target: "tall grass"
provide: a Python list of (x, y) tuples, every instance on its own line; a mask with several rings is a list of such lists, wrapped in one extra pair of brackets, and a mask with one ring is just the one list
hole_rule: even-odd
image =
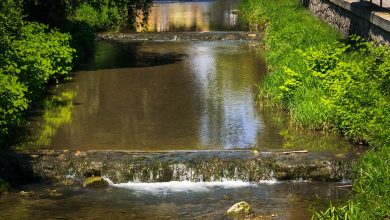
[(251, 28), (265, 31), (266, 60), (268, 65), (269, 73), (260, 88), (260, 98), (270, 104), (287, 110), (291, 116), (291, 122), (300, 128), (330, 130), (342, 133), (352, 141), (358, 143), (367, 143), (375, 149), (366, 154), (355, 168), (355, 178), (354, 189), (356, 193), (356, 197), (343, 206), (337, 207), (331, 206), (325, 211), (314, 211), (313, 219), (384, 219), (390, 217), (390, 185), (389, 181), (390, 135), (390, 52), (389, 48), (366, 42), (357, 36), (345, 39), (335, 30), (312, 15), (301, 4), (299, 0), (243, 0), (241, 10), (251, 24)]

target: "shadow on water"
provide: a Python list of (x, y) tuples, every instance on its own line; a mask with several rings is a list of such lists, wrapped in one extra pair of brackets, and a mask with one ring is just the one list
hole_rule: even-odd
[(106, 69), (136, 68), (141, 67), (151, 67), (163, 65), (172, 64), (183, 60), (187, 55), (182, 53), (170, 52), (160, 52), (145, 51), (141, 49), (145, 46), (143, 42), (134, 42), (130, 43), (118, 42), (106, 42), (102, 41), (97, 43), (96, 42), (95, 53), (86, 63), (80, 65), (75, 69), (86, 71), (92, 71)]

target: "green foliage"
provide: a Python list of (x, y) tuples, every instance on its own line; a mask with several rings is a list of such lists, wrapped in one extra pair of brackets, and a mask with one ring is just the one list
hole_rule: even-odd
[(331, 203), (328, 209), (324, 211), (322, 211), (315, 209), (312, 210), (313, 213), (312, 220), (317, 220), (315, 219), (322, 220), (351, 220), (356, 219), (354, 220), (363, 219), (368, 219), (364, 212), (359, 208), (361, 207), (352, 201), (348, 201), (346, 205), (338, 207), (334, 206)]
[(28, 105), (28, 101), (25, 95), (28, 89), (24, 85), (19, 82), (17, 77), (9, 75), (4, 75), (0, 67), (0, 141), (5, 138), (5, 136), (9, 134), (11, 128), (21, 124), (23, 121), (23, 112), (27, 109)]
[(2, 194), (6, 194), (10, 189), (11, 187), (9, 183), (4, 180), (0, 178), (0, 195)]
[(132, 1), (126, 0), (60, 0), (23, 0), (24, 10), (27, 15), (27, 18), (32, 21), (38, 21), (55, 27), (62, 28), (67, 26), (71, 22), (83, 22), (99, 31), (113, 29), (123, 25), (134, 24), (137, 16), (142, 16), (145, 20), (154, 1), (150, 0), (136, 0)]
[(260, 91), (260, 96), (269, 103), (286, 109), (291, 115), (292, 122), (297, 126), (312, 129), (333, 129), (346, 135), (349, 139), (359, 143), (367, 143), (377, 149), (364, 155), (355, 170), (356, 176), (353, 188), (357, 195), (344, 206), (336, 207), (331, 205), (326, 211), (314, 211), (313, 219), (386, 219), (390, 217), (390, 128), (390, 48), (383, 46), (379, 46), (372, 43), (366, 42), (357, 36), (352, 36), (348, 41), (343, 43), (340, 35), (325, 24), (311, 15), (300, 4), (298, 0), (244, 0), (241, 7), (245, 15), (252, 23), (251, 27), (262, 28), (266, 33), (265, 44), (267, 53), (266, 58), (270, 72), (261, 86)]
[(376, 46), (372, 43), (365, 42), (358, 37), (354, 36), (351, 40), (352, 43), (342, 44), (341, 43), (330, 45), (325, 48), (320, 49), (310, 48), (307, 52), (303, 54), (310, 74), (317, 80), (318, 87), (322, 87), (325, 92), (320, 98), (323, 104), (327, 107), (334, 126), (340, 131), (356, 142), (368, 142), (373, 145), (390, 145), (390, 139), (390, 101), (389, 96), (386, 91), (390, 89), (389, 85), (390, 75), (390, 50), (384, 46)]
[(36, 94), (44, 89), (46, 85), (50, 80), (66, 76), (70, 72), (73, 54), (74, 50), (69, 47), (70, 36), (59, 32), (55, 30), (49, 30), (47, 26), (36, 23), (27, 23), (20, 29), (20, 33), (10, 44), (10, 49), (6, 51), (2, 60), (1, 61), (3, 64), (2, 68), (5, 73), (18, 76), (19, 80), (25, 84), (29, 90), (28, 97), (34, 98), (34, 94)]
[(22, 25), (22, 19), (23, 17), (21, 7), (21, 2), (17, 0), (2, 0), (0, 3), (0, 40), (8, 34), (13, 34), (17, 33), (19, 29)]
[(115, 27), (117, 27), (125, 22), (125, 18), (121, 17), (118, 7), (114, 5), (110, 7), (108, 4), (100, 6), (98, 9), (94, 8), (91, 4), (84, 3), (75, 10), (74, 14), (71, 19), (77, 21), (84, 22), (88, 24), (96, 30), (106, 30)]
[(19, 25), (18, 29), (14, 29), (4, 26), (0, 40), (0, 117), (0, 142), (5, 142), (14, 128), (20, 125), (24, 122), (24, 113), (28, 108), (31, 101), (37, 100), (45, 89), (50, 81), (65, 77), (70, 73), (74, 51), (69, 45), (70, 39), (70, 35), (61, 33), (42, 24), (23, 21), (19, 4), (14, 1), (7, 0), (1, 3), (8, 8), (2, 8), (0, 15), (1, 23), (6, 25), (11, 24), (15, 24)]

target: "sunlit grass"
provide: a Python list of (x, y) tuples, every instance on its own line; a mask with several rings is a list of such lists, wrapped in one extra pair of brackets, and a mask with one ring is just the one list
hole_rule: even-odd
[[(260, 97), (264, 103), (284, 109), (290, 114), (291, 122), (298, 128), (314, 130), (326, 130), (337, 131), (344, 134), (351, 140), (370, 144), (375, 149), (365, 154), (355, 168), (355, 182), (353, 186), (356, 196), (344, 205), (336, 207), (332, 205), (325, 211), (313, 210), (313, 219), (390, 219), (390, 184), (389, 180), (390, 154), (390, 115), (389, 80), (390, 64), (387, 48), (366, 44), (355, 37), (351, 39), (351, 43), (346, 45), (347, 51), (339, 42), (344, 40), (340, 33), (315, 17), (296, 0), (244, 0), (241, 6), (241, 10), (250, 22), (253, 29), (265, 32), (266, 59), (269, 73), (265, 80), (260, 86)], [(324, 64), (324, 69), (310, 69), (309, 66), (316, 62)], [(305, 54), (310, 48), (311, 54)]]

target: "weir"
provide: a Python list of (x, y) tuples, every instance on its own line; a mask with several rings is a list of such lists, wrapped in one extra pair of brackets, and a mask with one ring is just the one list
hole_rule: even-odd
[(177, 181), (205, 182), (222, 181), (235, 181), (258, 182), (271, 180), (280, 181), (347, 181), (350, 177), (350, 169), (354, 156), (348, 155), (338, 157), (333, 154), (302, 152), (260, 152), (246, 150), (242, 151), (207, 151), (150, 153), (117, 151), (40, 151), (30, 153), (31, 162), (34, 172), (41, 178), (64, 178), (68, 176), (83, 178), (96, 175), (106, 177), (115, 183), (136, 182), (143, 182), (147, 183)]

